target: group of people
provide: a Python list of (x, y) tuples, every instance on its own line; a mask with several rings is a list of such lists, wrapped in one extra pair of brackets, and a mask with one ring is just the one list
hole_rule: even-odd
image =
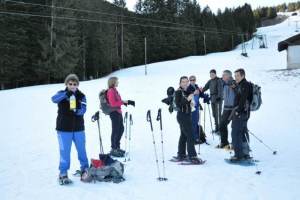
[[(66, 88), (57, 92), (52, 98), (52, 101), (58, 105), (58, 113), (56, 123), (56, 128), (59, 146), (60, 157), (59, 166), (59, 182), (66, 184), (70, 183), (71, 181), (68, 176), (68, 171), (70, 167), (70, 157), (72, 142), (74, 142), (78, 155), (78, 160), (80, 161), (81, 171), (81, 175), (83, 178), (87, 174), (89, 166), (89, 162), (87, 157), (85, 141), (86, 141), (85, 136), (84, 115), (86, 111), (86, 96), (78, 89), (79, 85), (79, 78), (74, 74), (70, 74), (65, 79), (65, 84)], [(117, 77), (111, 77), (108, 81), (108, 87), (106, 96), (109, 103), (113, 110), (110, 114), (110, 118), (112, 123), (111, 146), (111, 150), (110, 154), (115, 157), (124, 157), (125, 151), (120, 148), (120, 142), (124, 131), (122, 111), (121, 106), (134, 105), (133, 101), (123, 100), (117, 90), (119, 82)]]
[[(244, 69), (239, 69), (234, 72), (234, 80), (232, 71), (228, 70), (223, 71), (222, 79), (218, 77), (214, 69), (210, 71), (210, 79), (203, 88), (196, 85), (196, 76), (181, 76), (179, 83), (179, 87), (175, 94), (175, 102), (177, 110), (177, 120), (179, 124), (181, 133), (179, 140), (177, 157), (175, 159), (179, 161), (187, 160), (194, 164), (201, 164), (205, 162), (197, 157), (195, 145), (201, 143), (200, 138), (201, 129), (199, 116), (200, 117), (201, 104), (199, 102), (200, 97), (205, 98), (205, 93), (208, 89), (210, 92), (210, 97), (209, 101), (206, 100), (207, 103), (211, 102), (211, 106), (215, 125), (214, 133), (220, 136), (220, 144), (218, 144), (216, 148), (233, 149), (235, 154), (229, 159), (233, 162), (246, 159), (250, 159), (249, 152), (249, 138), (247, 124), (248, 120), (250, 117), (250, 105), (252, 96), (250, 83), (246, 79), (246, 74)], [(232, 143), (231, 147), (228, 138), (228, 125), (232, 120), (232, 130), (231, 134), (232, 138)]]
[[(177, 109), (177, 120), (180, 126), (181, 133), (179, 138), (178, 151), (176, 159), (179, 161), (187, 160), (194, 164), (202, 164), (205, 162), (196, 156), (195, 144), (201, 143), (199, 135), (201, 128), (199, 121), (201, 106), (199, 99), (203, 97), (206, 102), (210, 101), (215, 123), (215, 133), (220, 135), (221, 139), (221, 143), (216, 147), (221, 148), (229, 148), (228, 133), (228, 125), (232, 120), (232, 146), (235, 154), (230, 160), (237, 161), (250, 158), (249, 153), (249, 147), (248, 143), (249, 139), (247, 131), (247, 122), (250, 116), (249, 104), (251, 100), (251, 93), (249, 84), (246, 79), (245, 69), (239, 69), (234, 72), (235, 79), (233, 81), (232, 72), (228, 70), (224, 70), (222, 79), (218, 77), (215, 70), (210, 71), (210, 79), (203, 88), (196, 85), (196, 76), (184, 76), (180, 78), (179, 88), (175, 93), (175, 102)], [(71, 182), (68, 176), (68, 171), (70, 167), (70, 156), (72, 143), (74, 141), (81, 167), (81, 177), (85, 176), (88, 172), (89, 166), (85, 144), (85, 134), (84, 115), (87, 109), (86, 96), (78, 89), (79, 85), (79, 78), (74, 74), (69, 74), (65, 80), (65, 89), (59, 91), (52, 97), (52, 101), (58, 105), (58, 113), (56, 123), (56, 128), (60, 154), (59, 169), (59, 181), (66, 183)], [(108, 102), (112, 109), (109, 115), (112, 123), (111, 146), (111, 150), (110, 154), (115, 157), (124, 157), (125, 151), (120, 148), (120, 143), (124, 130), (122, 111), (121, 106), (135, 105), (134, 101), (126, 101), (122, 99), (117, 89), (119, 83), (117, 77), (111, 77), (108, 81), (108, 88), (106, 91), (106, 97)], [(210, 99), (207, 101), (207, 96), (204, 92), (210, 90)]]

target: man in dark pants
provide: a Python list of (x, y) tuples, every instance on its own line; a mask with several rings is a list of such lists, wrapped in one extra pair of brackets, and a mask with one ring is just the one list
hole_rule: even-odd
[(247, 128), (247, 122), (250, 116), (250, 103), (251, 93), (250, 95), (251, 89), (250, 84), (245, 77), (245, 73), (244, 69), (239, 69), (235, 71), (235, 78), (237, 85), (236, 90), (235, 88), (236, 93), (235, 102), (235, 107), (233, 111), (232, 124), (232, 142), (235, 154), (231, 159), (231, 161), (238, 161), (249, 158), (249, 148), (248, 141), (249, 138), (247, 134), (248, 129)]
[(222, 105), (223, 89), (222, 80), (216, 76), (216, 70), (212, 69), (210, 72), (210, 78), (211, 78), (205, 85), (202, 91), (203, 92), (207, 91), (208, 89), (210, 90), (211, 104), (212, 111), (215, 122), (215, 128), (214, 132), (217, 133), (218, 133), (221, 119)]
[(178, 154), (177, 159), (178, 161), (182, 161), (186, 159), (186, 148), (188, 152), (188, 161), (192, 163), (193, 164), (201, 164), (204, 162), (203, 161), (197, 157), (197, 154), (195, 149), (192, 128), (191, 103), (193, 98), (194, 98), (194, 95), (187, 92), (188, 84), (189, 82), (188, 77), (184, 76), (180, 78), (180, 88), (176, 91), (175, 96), (175, 101), (178, 112), (177, 113), (177, 120), (180, 126), (181, 133), (178, 146)]
[(222, 77), (223, 81), (223, 94), (224, 104), (221, 119), (219, 131), (220, 131), (221, 143), (216, 147), (219, 148), (230, 149), (230, 146), (228, 140), (228, 127), (227, 127), (230, 122), (231, 121), (230, 116), (234, 107), (235, 96), (235, 92), (234, 90), (235, 86), (235, 82), (232, 77), (232, 72), (228, 70), (225, 70)]

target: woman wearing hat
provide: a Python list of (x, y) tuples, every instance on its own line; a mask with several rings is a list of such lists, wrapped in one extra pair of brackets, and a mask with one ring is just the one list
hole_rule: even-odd
[(86, 152), (85, 143), (84, 120), (84, 115), (86, 111), (86, 98), (84, 94), (78, 89), (79, 83), (79, 78), (75, 74), (71, 74), (66, 77), (65, 82), (66, 89), (59, 91), (52, 97), (52, 101), (58, 105), (58, 114), (56, 124), (57, 135), (59, 144), (60, 155), (59, 170), (59, 183), (62, 185), (73, 183), (68, 177), (68, 171), (70, 167), (70, 157), (72, 142), (74, 142), (76, 149), (78, 153), (78, 160), (80, 161), (82, 176), (85, 174), (89, 166)]

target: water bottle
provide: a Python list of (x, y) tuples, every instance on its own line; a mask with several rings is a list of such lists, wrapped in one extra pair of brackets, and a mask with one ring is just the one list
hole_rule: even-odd
[(70, 110), (74, 110), (72, 111), (76, 112), (76, 99), (74, 95), (74, 94), (70, 96)]

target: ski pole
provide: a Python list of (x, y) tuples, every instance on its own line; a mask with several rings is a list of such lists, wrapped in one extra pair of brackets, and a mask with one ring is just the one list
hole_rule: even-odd
[(153, 143), (155, 156), (157, 170), (158, 176), (157, 180), (161, 181), (162, 177), (160, 176), (160, 172), (158, 160), (157, 151), (156, 147), (154, 134), (153, 130), (153, 126), (151, 116), (151, 112), (152, 111), (148, 110), (147, 115), (147, 120), (150, 124), (152, 136)]
[[(262, 173), (258, 168), (257, 164), (256, 163), (254, 159), (253, 162), (256, 168), (256, 174), (259, 175)], [(246, 131), (244, 134), (249, 150), (250, 148), (250, 146), (247, 134), (246, 135)], [(250, 151), (249, 154), (250, 158), (251, 156), (250, 155)]]
[(199, 108), (199, 122), (198, 120), (199, 128), (199, 140), (198, 151), (198, 155), (200, 155), (200, 147), (201, 143), (200, 145), (201, 141), (200, 142), (201, 138), (201, 112)]
[(160, 123), (160, 127), (161, 137), (161, 145), (162, 157), (163, 173), (163, 178), (162, 176), (160, 181), (167, 181), (168, 179), (166, 178), (165, 165), (164, 150), (164, 144), (163, 133), (162, 120), (161, 109), (158, 110), (157, 121), (161, 122)]
[(248, 129), (248, 133), (249, 133), (253, 136), (261, 143), (268, 149), (273, 152), (273, 155), (276, 155), (278, 153), (276, 152), (278, 151), (274, 150), (266, 144), (253, 133), (249, 130)]
[(205, 134), (206, 132), (206, 104), (204, 104), (204, 128), (203, 126), (204, 129)]
[(209, 115), (211, 128), (211, 131), (213, 138), (214, 141), (214, 135), (213, 130), (212, 126), (213, 128), (212, 124), (212, 120), (210, 107), (208, 106)]
[(102, 141), (101, 132), (99, 118), (100, 120), (100, 114), (98, 110), (92, 117), (91, 119), (93, 123), (94, 122), (97, 121), (99, 135), (100, 149), (100, 154), (104, 154), (103, 146)]
[[(130, 113), (129, 120), (129, 134), (128, 149), (128, 159), (127, 160), (130, 161), (130, 157), (131, 147), (131, 128), (133, 124), (133, 121), (132, 116)], [(125, 156), (125, 160), (126, 162), (126, 157)]]
[(128, 129), (127, 131), (128, 123), (128, 112), (126, 112), (124, 117), (125, 129), (125, 150), (124, 148), (125, 152), (125, 161), (126, 163), (126, 159), (127, 145), (127, 135)]

